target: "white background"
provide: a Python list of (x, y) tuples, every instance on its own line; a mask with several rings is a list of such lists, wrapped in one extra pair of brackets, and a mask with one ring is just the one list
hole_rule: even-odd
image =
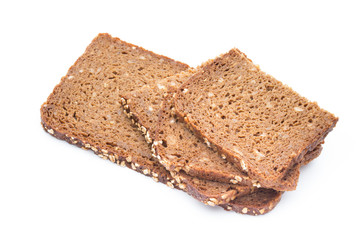
[[(360, 8), (356, 1), (252, 1), (245, 2), (211, 1), (199, 2), (182, 0), (178, 2), (168, 1), (93, 2), (61, 1), (54, 3), (50, 1), (0, 1), (0, 100), (1, 105), (0, 210), (0, 239), (119, 239), (123, 238), (178, 239), (298, 239), (335, 237), (345, 239), (359, 239), (359, 195), (360, 143), (359, 139), (360, 101), (359, 93), (360, 41)], [(169, 188), (130, 170), (100, 159), (89, 151), (85, 151), (58, 140), (45, 133), (40, 126), (40, 106), (90, 42), (99, 32), (107, 32), (121, 39), (195, 66), (236, 46), (264, 70), (340, 118), (337, 127), (328, 136), (321, 156), (302, 170), (297, 190), (285, 193), (279, 205), (269, 214), (255, 217), (243, 215), (205, 206), (183, 193)]]

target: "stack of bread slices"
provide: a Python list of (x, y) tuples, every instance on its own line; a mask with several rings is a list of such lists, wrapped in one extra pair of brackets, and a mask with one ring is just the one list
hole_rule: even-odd
[(107, 34), (99, 34), (61, 80), (41, 108), (41, 121), (45, 130), (53, 136), (85, 149), (89, 149), (99, 156), (153, 178), (157, 182), (161, 182), (172, 188), (180, 189), (206, 204), (245, 214), (258, 215), (266, 213), (273, 209), (280, 200), (282, 193), (296, 188), (301, 166), (308, 163), (320, 154), (325, 137), (334, 127), (338, 119), (330, 113), (322, 109), (315, 103), (309, 101), (261, 70), (243, 53), (236, 49), (230, 51), (195, 68), (112, 37)]

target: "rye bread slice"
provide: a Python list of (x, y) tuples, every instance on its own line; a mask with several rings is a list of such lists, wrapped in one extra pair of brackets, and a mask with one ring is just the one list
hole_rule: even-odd
[[(205, 179), (244, 185), (260, 187), (258, 183), (248, 177), (248, 175), (240, 171), (231, 163), (220, 157), (216, 152), (209, 148), (187, 128), (184, 123), (178, 120), (173, 110), (173, 100), (170, 95), (166, 97), (165, 96), (159, 116), (159, 122), (153, 146), (154, 152), (158, 155), (160, 162), (167, 170), (176, 172), (183, 171), (190, 175)], [(282, 178), (276, 190), (289, 189), (289, 187), (294, 185), (293, 179), (298, 177), (299, 173), (300, 163), (292, 168), (284, 178)], [(321, 143), (315, 149), (305, 154), (301, 163), (309, 162), (318, 156), (322, 150)]]
[(157, 162), (151, 159), (151, 154), (146, 143), (141, 135), (131, 124), (121, 109), (120, 95), (127, 91), (131, 91), (151, 82), (167, 77), (187, 69), (187, 65), (154, 53), (112, 37), (108, 34), (99, 34), (86, 49), (84, 53), (69, 70), (67, 74), (55, 88), (41, 108), (41, 120), (45, 130), (56, 137), (86, 149), (90, 149), (102, 158), (106, 158), (123, 166), (127, 166), (172, 186), (175, 182), (167, 171)]
[[(213, 60), (209, 61), (178, 90), (175, 100), (175, 109), (178, 116), (187, 123), (192, 130), (207, 143), (213, 147), (229, 161), (235, 164), (238, 169), (247, 173), (250, 178), (256, 180), (264, 187), (277, 189), (282, 179), (287, 176), (289, 171), (293, 171), (293, 167), (300, 166), (304, 155), (318, 146), (333, 128), (338, 120), (334, 115), (322, 109), (315, 103), (311, 102), (277, 80), (263, 72), (244, 54), (235, 48), (231, 51)], [(294, 190), (299, 174), (294, 174), (295, 186), (289, 186), (289, 190)]]
[[(188, 175), (195, 177), (212, 181), (260, 187), (258, 182), (250, 179), (247, 174), (240, 171), (231, 163), (221, 157), (215, 152), (206, 147), (206, 145), (184, 126), (184, 123), (178, 122), (176, 116), (170, 114), (171, 110), (170, 103), (171, 99), (170, 95), (171, 91), (175, 91), (176, 87), (189, 78), (195, 72), (193, 68), (183, 72), (151, 84), (146, 85), (139, 89), (124, 95), (122, 103), (127, 110), (128, 115), (143, 133), (149, 144), (152, 143), (153, 138), (158, 138), (158, 142), (167, 143), (165, 139), (170, 138), (170, 146), (165, 150), (163, 145), (153, 146), (158, 156), (164, 158), (161, 162), (169, 171), (174, 172), (184, 171)], [(294, 189), (297, 183), (294, 180), (298, 178), (300, 165), (298, 163), (281, 181), (276, 188), (280, 191)], [(155, 137), (155, 132), (156, 128), (160, 132), (159, 136)], [(165, 95), (167, 96), (164, 104), (162, 104)], [(157, 122), (159, 111), (160, 123)], [(317, 155), (321, 152), (316, 149)]]
[[(147, 74), (153, 78), (167, 76), (177, 71), (173, 70), (177, 67), (179, 71), (187, 68), (186, 64), (182, 64), (111, 37), (106, 34), (100, 34), (89, 46), (86, 51), (69, 70), (67, 74), (55, 88), (41, 108), (41, 119), (44, 129), (53, 136), (82, 148), (91, 150), (104, 159), (108, 159), (122, 166), (126, 166), (167, 185), (189, 191), (201, 201), (209, 201), (223, 196), (224, 192), (231, 195), (234, 191), (228, 192), (226, 188), (219, 188), (218, 192), (214, 191), (212, 183), (195, 181), (190, 177), (184, 176), (188, 181), (180, 185), (171, 176), (165, 168), (152, 158), (150, 149), (140, 132), (131, 125), (131, 121), (126, 116), (120, 105), (120, 94), (148, 83), (146, 77), (141, 77), (145, 68), (153, 69)], [(167, 62), (165, 67), (159, 67), (161, 73), (156, 72), (155, 67), (148, 64), (137, 63), (138, 59), (143, 60), (144, 55), (153, 57), (161, 63)], [(133, 64), (137, 64), (135, 71)], [(167, 73), (166, 67), (170, 69)], [(137, 71), (142, 71), (141, 75)], [(126, 82), (131, 83), (126, 86)], [(232, 195), (229, 199), (233, 199)]]

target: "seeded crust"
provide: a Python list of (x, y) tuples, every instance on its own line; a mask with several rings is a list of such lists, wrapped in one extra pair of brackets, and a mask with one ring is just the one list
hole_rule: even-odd
[(282, 192), (277, 191), (270, 189), (266, 189), (262, 188), (250, 194), (237, 198), (229, 204), (225, 204), (219, 205), (226, 210), (233, 211), (239, 213), (251, 215), (262, 215), (270, 211), (277, 205), (281, 198)]
[[(237, 49), (232, 49), (231, 51), (207, 63), (185, 83), (178, 90), (175, 99), (175, 106), (176, 114), (191, 128), (194, 133), (203, 139), (207, 144), (226, 157), (227, 161), (232, 162), (240, 170), (248, 174), (250, 178), (258, 181), (261, 186), (278, 190), (295, 190), (303, 157), (308, 152), (313, 150), (322, 143), (327, 134), (332, 130), (338, 120), (333, 114), (319, 108), (317, 104), (309, 101), (275, 79), (261, 71), (256, 65)], [(278, 185), (285, 179), (293, 184), (283, 187)], [(294, 175), (289, 179), (289, 171)]]
[[(139, 155), (133, 154), (126, 157), (118, 155), (114, 153), (117, 150), (110, 151), (103, 149), (98, 148), (87, 143), (77, 138), (71, 137), (70, 135), (59, 132), (53, 129), (42, 121), (42, 125), (45, 131), (51, 135), (59, 139), (67, 142), (81, 148), (85, 150), (90, 150), (103, 159), (107, 159), (114, 163), (123, 167), (127, 167), (153, 179), (155, 182), (159, 182), (163, 183), (172, 188), (180, 189), (179, 186), (166, 169), (157, 162), (150, 159)], [(127, 122), (129, 120), (126, 118)]]
[[(67, 74), (55, 88), (41, 108), (41, 120), (43, 128), (50, 134), (55, 137), (82, 148), (91, 150), (100, 157), (130, 168), (165, 184), (172, 188), (177, 188), (189, 191), (191, 195), (196, 196), (199, 200), (214, 202), (209, 196), (213, 196), (206, 188), (202, 189), (195, 186), (196, 182), (188, 181), (186, 185), (178, 184), (166, 169), (151, 157), (151, 152), (141, 133), (131, 125), (131, 121), (126, 117), (127, 113), (120, 107), (121, 93), (133, 90), (142, 85), (149, 84), (146, 79), (136, 71), (140, 71), (144, 74), (163, 78), (187, 68), (186, 64), (182, 64), (111, 37), (107, 34), (100, 34), (89, 46), (86, 51), (69, 70)], [(164, 75), (156, 75), (155, 67), (135, 62), (133, 58), (143, 60), (138, 54), (144, 54), (148, 57), (153, 57), (166, 65), (165, 67), (160, 64)], [(132, 82), (132, 86), (122, 85), (125, 81)], [(135, 69), (127, 64), (136, 64)], [(143, 69), (150, 69), (147, 74)], [(231, 205), (239, 205), (238, 201)]]

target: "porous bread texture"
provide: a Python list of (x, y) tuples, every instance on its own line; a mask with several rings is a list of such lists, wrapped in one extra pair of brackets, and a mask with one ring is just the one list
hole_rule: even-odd
[[(163, 96), (173, 91), (188, 77), (193, 74), (194, 69), (189, 69), (169, 77), (144, 86), (139, 89), (123, 95), (125, 96), (120, 100), (126, 110), (126, 114), (134, 123), (143, 135), (148, 143), (151, 144), (158, 124), (158, 114), (162, 105)], [(213, 179), (207, 179), (211, 181), (205, 181), (201, 179), (194, 178), (185, 173), (177, 173), (170, 170), (171, 175), (184, 190), (189, 193), (191, 192), (199, 200), (212, 206), (228, 202), (238, 196), (241, 196), (249, 193), (254, 190), (252, 187), (244, 186), (234, 186), (227, 184), (230, 182), (222, 183), (214, 182)], [(163, 164), (163, 162), (159, 156), (153, 152), (153, 157)]]
[[(41, 108), (41, 119), (43, 128), (50, 134), (55, 137), (85, 149), (89, 149), (102, 158), (107, 159), (122, 166), (126, 166), (169, 186), (182, 189), (193, 189), (194, 195), (203, 201), (212, 201), (206, 196), (214, 196), (214, 192), (196, 186), (196, 182), (188, 182), (187, 185), (177, 183), (166, 169), (151, 157), (150, 149), (140, 132), (133, 127), (120, 105), (121, 94), (146, 84), (149, 76), (155, 79), (164, 77), (187, 68), (187, 65), (179, 63), (165, 57), (160, 56), (133, 45), (124, 42), (105, 34), (100, 34), (89, 46), (84, 53), (69, 70), (67, 74), (55, 88)], [(151, 66), (150, 62), (145, 62), (146, 56), (155, 58), (151, 62), (158, 60), (160, 66)], [(159, 73), (154, 69), (162, 69)]]
[(154, 151), (161, 159), (161, 163), (170, 171), (174, 171), (178, 172), (183, 171), (192, 176), (214, 181), (251, 186), (257, 186), (257, 182), (253, 182), (245, 174), (241, 172), (230, 163), (209, 148), (189, 130), (184, 125), (184, 123), (178, 121), (173, 111), (173, 101), (172, 94), (170, 94), (163, 98), (158, 119), (157, 129), (152, 147)]
[[(188, 68), (188, 65), (160, 56), (136, 46), (126, 43), (116, 38), (112, 38), (107, 34), (99, 34), (88, 47), (84, 53), (69, 70), (67, 74), (55, 88), (41, 108), (41, 115), (42, 121), (58, 132), (64, 132), (74, 138), (80, 139), (89, 144), (107, 151), (113, 150), (117, 155), (126, 156), (136, 151), (146, 158), (152, 157), (147, 151), (143, 150), (146, 145), (141, 135), (122, 119), (121, 100), (121, 95), (155, 80), (167, 77)], [(133, 143), (131, 147), (126, 142), (131, 140)]]
[[(258, 182), (249, 178), (248, 175), (240, 171), (232, 164), (208, 147), (187, 128), (184, 123), (180, 122), (175, 115), (173, 110), (173, 99), (170, 94), (164, 98), (159, 116), (159, 122), (154, 141), (152, 146), (156, 154), (161, 159), (160, 163), (165, 166), (167, 170), (176, 172), (183, 171), (190, 175), (209, 180), (259, 187)], [(279, 185), (277, 190), (288, 189), (295, 183), (291, 180), (299, 174), (299, 166), (295, 166), (286, 176)], [(307, 153), (304, 157), (307, 161), (318, 156), (319, 152), (317, 147), (311, 154)]]
[[(193, 133), (185, 128), (183, 123), (179, 122), (171, 112), (169, 104), (165, 101), (162, 105), (164, 96), (167, 101), (171, 101), (171, 92), (194, 73), (196, 69), (189, 69), (175, 75), (152, 83), (144, 86), (125, 95), (121, 102), (127, 110), (127, 114), (134, 122), (144, 135), (148, 143), (152, 143), (154, 138), (159, 138), (156, 144), (161, 143), (163, 138), (171, 138), (170, 145), (165, 152), (162, 144), (153, 147), (154, 153), (158, 150), (157, 156), (162, 158), (161, 163), (170, 171), (174, 171), (178, 172), (181, 170), (192, 176), (212, 181), (260, 187), (260, 184), (255, 180), (250, 179), (246, 173), (240, 171), (231, 163), (226, 160), (224, 155), (221, 157), (213, 151), (207, 149), (200, 139), (194, 136)], [(276, 189), (280, 191), (286, 190), (295, 189), (300, 170), (301, 162), (295, 165), (277, 185)], [(155, 137), (156, 128), (161, 133), (159, 137)], [(159, 114), (161, 123), (157, 122), (159, 110)]]
[(173, 180), (161, 165), (151, 159), (151, 153), (146, 142), (138, 131), (131, 126), (131, 121), (127, 119), (121, 108), (120, 100), (123, 93), (140, 87), (150, 82), (169, 76), (187, 69), (187, 65), (153, 53), (142, 48), (125, 42), (106, 34), (99, 34), (87, 48), (85, 52), (69, 70), (67, 74), (55, 88), (41, 108), (41, 119), (44, 127), (50, 134), (52, 133), (76, 145), (92, 150), (101, 157), (109, 159), (122, 165), (126, 164), (134, 170), (139, 169), (146, 175), (151, 175), (154, 170), (158, 169), (153, 178), (159, 180), (156, 176), (161, 173), (170, 185)]
[[(232, 162), (242, 171), (247, 173), (250, 178), (258, 181), (264, 187), (277, 189), (283, 178), (287, 176), (289, 171), (294, 171), (293, 167), (300, 167), (304, 155), (318, 146), (335, 125), (338, 119), (330, 113), (319, 108), (317, 104), (309, 101), (271, 76), (263, 72), (247, 58), (245, 54), (236, 49), (232, 49), (231, 51), (207, 63), (185, 83), (181, 86), (176, 95), (175, 102), (175, 109), (178, 116), (188, 124), (191, 129), (219, 152), (225, 155), (227, 160)], [(294, 174), (295, 185), (283, 190), (295, 190), (298, 174)]]
[[(124, 107), (127, 111), (130, 118), (133, 119), (135, 124), (140, 128), (145, 136), (147, 132), (154, 135), (154, 132), (157, 127), (158, 114), (160, 110), (163, 96), (167, 95), (168, 91), (173, 91), (176, 89), (195, 72), (195, 68), (189, 68), (186, 70), (169, 77), (155, 81), (140, 88), (130, 92), (124, 94), (121, 102)], [(147, 136), (147, 140), (151, 144), (151, 139)]]
[[(163, 104), (162, 104), (164, 96), (170, 97), (173, 92), (188, 78), (195, 72), (195, 69), (190, 69), (162, 80), (146, 85), (139, 89), (124, 95), (124, 99), (122, 101), (123, 106), (127, 111), (128, 115), (134, 122), (144, 135), (148, 143), (152, 143), (155, 136), (155, 130), (159, 127), (158, 120), (158, 116)], [(188, 175), (212, 181), (217, 181), (227, 183), (246, 185), (251, 186), (253, 185), (258, 186), (256, 182), (252, 182), (247, 176), (240, 172), (235, 168), (231, 166), (232, 164), (221, 158), (215, 153), (208, 149), (194, 136), (190, 140), (189, 145), (182, 149), (179, 149), (178, 156), (185, 154), (185, 159), (192, 159), (191, 163), (184, 168), (175, 169), (172, 167), (166, 170), (179, 172), (180, 170), (184, 170)], [(202, 155), (210, 155), (209, 158), (202, 156), (199, 160), (197, 152), (202, 152)], [(164, 111), (169, 113), (169, 108)], [(195, 147), (192, 143), (193, 141), (196, 146)], [(165, 160), (160, 162), (164, 164)], [(196, 147), (198, 143), (200, 147)], [(172, 136), (175, 138), (179, 136)], [(212, 161), (214, 157), (216, 160)], [(162, 156), (166, 159), (164, 155)]]

